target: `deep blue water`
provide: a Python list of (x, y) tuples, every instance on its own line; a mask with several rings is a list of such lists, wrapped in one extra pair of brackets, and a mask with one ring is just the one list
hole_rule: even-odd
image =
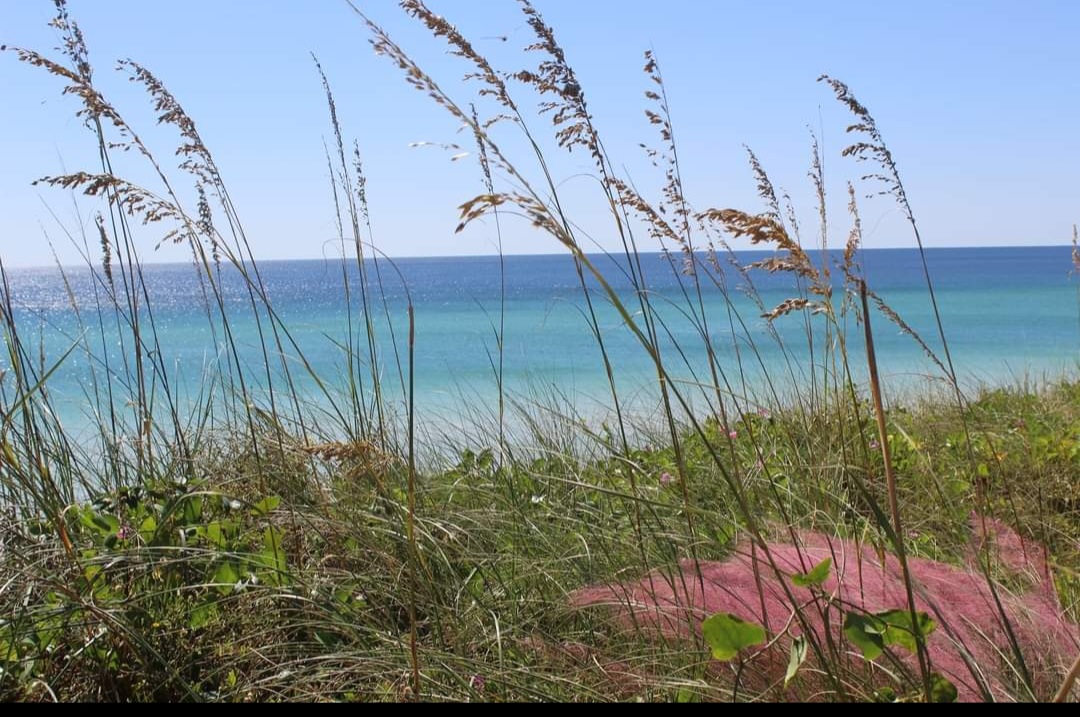
[[(505, 367), (507, 388), (514, 391), (554, 389), (572, 399), (605, 404), (608, 388), (598, 345), (586, 321), (586, 305), (573, 263), (567, 256), (506, 257), (503, 278), (498, 257), (407, 259), (379, 263), (384, 299), (376, 297), (373, 312), (387, 394), (400, 397), (398, 372), (384, 311), (389, 313), (403, 360), (407, 338), (406, 286), (415, 308), (416, 397), (421, 410), (444, 410), (464, 402), (492, 402), (502, 284), (505, 279)], [(1010, 382), (1021, 376), (1054, 376), (1075, 368), (1080, 351), (1080, 312), (1069, 247), (929, 250), (928, 256), (945, 330), (957, 368), (965, 382)], [(113, 317), (106, 315), (103, 339), (95, 299), (104, 289), (85, 268), (67, 271), (67, 283), (82, 316), (77, 318), (58, 269), (10, 271), (11, 300), (27, 346), (48, 365), (82, 336), (94, 355), (76, 350), (55, 372), (48, 383), (60, 411), (72, 423), (86, 412), (90, 365), (107, 356), (115, 369), (125, 353)], [(147, 301), (173, 389), (193, 400), (228, 356), (219, 318), (208, 304), (194, 267), (187, 265), (145, 266)], [(273, 305), (314, 371), (336, 387), (345, 384), (343, 348), (349, 325), (341, 262), (298, 261), (261, 263), (259, 269)], [(740, 391), (744, 375), (750, 389), (762, 382), (749, 342), (786, 393), (810, 379), (804, 317), (793, 314), (775, 324), (789, 350), (795, 375), (793, 380), (758, 308), (745, 294), (744, 279), (728, 267), (724, 274), (727, 296), (701, 271), (704, 313), (725, 374)], [(684, 316), (688, 305), (682, 290), (693, 291), (693, 282), (658, 254), (641, 256), (652, 303), (663, 319), (664, 353), (673, 374), (691, 381), (706, 378), (704, 344), (698, 328)], [(941, 346), (918, 253), (913, 250), (872, 250), (861, 253), (868, 283), (941, 354)], [(646, 354), (600, 291), (592, 297), (621, 393), (648, 395), (655, 375)], [(873, 316), (880, 359), (891, 387), (910, 386), (934, 370), (917, 345), (878, 313)], [(263, 355), (244, 283), (234, 270), (222, 274), (231, 327), (243, 362), (254, 369), (253, 382), (263, 372)], [(794, 294), (790, 276), (752, 274), (767, 309)], [(597, 256), (594, 260), (633, 311), (639, 306), (620, 260)], [(351, 264), (352, 318), (356, 331), (363, 330), (355, 263)], [(849, 334), (858, 371), (863, 367), (861, 328), (851, 321)], [(305, 392), (314, 389), (292, 347), (285, 352)], [(765, 257), (765, 253), (739, 253), (744, 264)], [(376, 272), (367, 265), (372, 291), (378, 294)], [(687, 356), (688, 367), (673, 347), (676, 342)]]

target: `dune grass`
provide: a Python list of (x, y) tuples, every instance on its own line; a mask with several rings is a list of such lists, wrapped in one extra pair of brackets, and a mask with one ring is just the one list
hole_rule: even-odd
[[(658, 641), (644, 630), (625, 634), (596, 614), (570, 609), (571, 592), (691, 561), (723, 560), (739, 541), (753, 543), (770, 565), (769, 546), (811, 531), (862, 541), (886, 552), (959, 564), (970, 554), (970, 514), (998, 517), (1048, 549), (1058, 592), (1070, 619), (1080, 618), (1080, 386), (1068, 379), (1037, 387), (963, 392), (940, 319), (938, 336), (920, 337), (864, 282), (859, 263), (862, 235), (857, 198), (864, 190), (883, 191), (898, 203), (920, 251), (923, 243), (901, 177), (873, 116), (840, 81), (822, 78), (854, 116), (847, 156), (872, 166), (866, 187), (845, 187), (851, 202), (844, 241), (819, 264), (803, 248), (832, 246), (823, 158), (815, 140), (810, 171), (819, 228), (807, 237), (754, 154), (748, 157), (764, 209), (694, 209), (685, 196), (672, 116), (658, 59), (646, 54), (647, 118), (659, 134), (649, 153), (663, 176), (657, 197), (644, 196), (608, 154), (582, 88), (554, 31), (528, 1), (520, 4), (536, 40), (529, 69), (505, 72), (492, 66), (449, 22), (416, 0), (400, 5), (469, 68), (469, 80), (447, 91), (380, 27), (361, 15), (375, 48), (472, 134), (484, 193), (462, 199), (462, 228), (483, 217), (527, 221), (564, 248), (580, 279), (582, 308), (608, 376), (610, 419), (597, 426), (514, 395), (503, 385), (504, 304), (493, 319), (495, 406), (476, 407), (468, 438), (428, 435), (417, 426), (412, 302), (391, 306), (382, 287), (396, 275), (372, 236), (361, 155), (345, 141), (328, 75), (322, 69), (333, 140), (326, 152), (342, 247), (348, 325), (340, 339), (345, 387), (314, 371), (270, 299), (249, 238), (213, 156), (179, 102), (149, 70), (129, 60), (118, 68), (145, 89), (162, 122), (179, 132), (179, 168), (171, 171), (95, 85), (84, 37), (60, 0), (54, 24), (64, 39), (58, 58), (10, 47), (18, 59), (61, 80), (100, 149), (101, 166), (41, 181), (98, 202), (97, 237), (76, 236), (94, 280), (96, 304), (72, 307), (83, 330), (66, 355), (43, 358), (19, 323), (6, 272), (0, 310), (8, 356), (0, 386), (0, 698), (37, 701), (516, 700), (933, 699), (938, 681), (918, 630), (911, 641), (919, 669), (865, 680), (865, 664), (832, 645), (808, 639), (812, 662), (787, 688), (740, 689), (739, 680), (707, 679), (712, 658), (703, 641)], [(156, 240), (189, 245), (219, 359), (196, 399), (183, 397), (159, 344), (141, 259)], [(588, 251), (547, 157), (565, 150), (588, 154), (632, 292), (617, 292)], [(886, 322), (909, 335), (927, 354), (946, 390), (903, 405), (880, 398), (870, 328)], [(647, 424), (635, 415), (607, 353), (596, 310), (610, 304), (654, 367), (661, 419)], [(681, 276), (679, 308), (701, 335), (704, 357), (672, 344), (639, 252), (664, 250)], [(75, 353), (89, 359), (85, 390), (97, 430), (93, 441), (75, 441), (57, 416), (48, 387), (50, 373)], [(240, 273), (261, 356), (242, 356), (221, 281), (224, 269)], [(1050, 699), (1033, 678), (1020, 643), (996, 646), (1015, 678), (1015, 700)], [(731, 300), (719, 315), (706, 311), (705, 296), (733, 292), (731, 263), (761, 311), (748, 317)], [(760, 271), (790, 276), (792, 297), (768, 307), (752, 287)], [(113, 171), (113, 157), (124, 150), (148, 164), (156, 186), (136, 186)], [(726, 241), (743, 237), (775, 254), (753, 266), (740, 266)], [(978, 563), (994, 595), (1014, 588), (1015, 578), (989, 558)], [(768, 371), (756, 346), (762, 321), (785, 363)], [(804, 345), (784, 343), (777, 322), (802, 322)], [(114, 335), (123, 343), (119, 357), (100, 349)], [(909, 603), (894, 606), (919, 621), (908, 579)], [(792, 624), (807, 623), (807, 605), (795, 609)], [(731, 344), (718, 343), (716, 327), (730, 328)], [(936, 305), (930, 267), (924, 263), (928, 294)]]

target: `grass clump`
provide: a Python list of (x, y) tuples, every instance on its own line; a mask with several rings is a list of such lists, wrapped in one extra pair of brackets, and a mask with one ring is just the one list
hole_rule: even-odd
[[(497, 420), (470, 428), (473, 446), (435, 435), (447, 448), (429, 452), (416, 415), (414, 305), (391, 306), (383, 284), (397, 274), (373, 242), (360, 150), (345, 143), (329, 81), (321, 66), (334, 140), (327, 152), (343, 256), (343, 387), (316, 372), (276, 309), (218, 165), (180, 103), (146, 67), (125, 61), (119, 69), (145, 89), (162, 122), (180, 134), (178, 170), (170, 172), (96, 86), (85, 39), (61, 0), (54, 24), (63, 39), (59, 60), (18, 48), (16, 57), (61, 79), (100, 148), (101, 166), (41, 181), (100, 201), (95, 239), (82, 242), (94, 284), (94, 306), (71, 305), (82, 330), (65, 355), (51, 363), (33, 350), (3, 267), (2, 319), (8, 356), (0, 386), (0, 697), (13, 700), (187, 701), (382, 700), (939, 700), (957, 696), (931, 660), (929, 617), (920, 610), (908, 559), (972, 566), (996, 605), (996, 664), (967, 664), (975, 694), (988, 699), (1048, 699), (1066, 676), (1068, 665), (1048, 665), (1019, 638), (1006, 604), (1044, 579), (993, 557), (987, 520), (1003, 520), (1045, 551), (1056, 594), (1071, 621), (1079, 618), (1078, 385), (1067, 380), (1035, 390), (993, 389), (972, 397), (962, 391), (940, 317), (937, 338), (923, 339), (867, 285), (860, 264), (862, 233), (856, 186), (848, 186), (850, 228), (840, 253), (832, 254), (823, 157), (815, 139), (810, 174), (817, 200), (817, 236), (804, 238), (795, 211), (751, 152), (750, 165), (764, 210), (695, 209), (686, 197), (671, 111), (658, 58), (646, 54), (646, 118), (659, 137), (645, 152), (663, 172), (660, 192), (651, 198), (616, 169), (564, 48), (531, 2), (520, 3), (535, 38), (527, 69), (497, 70), (453, 25), (417, 0), (400, 5), (468, 66), (465, 100), (446, 90), (379, 26), (363, 17), (377, 51), (468, 130), (476, 144), (484, 192), (462, 202), (460, 230), (483, 217), (524, 219), (564, 248), (579, 277), (584, 320), (596, 342), (610, 393), (610, 419), (600, 427), (512, 395), (504, 384), (505, 281), (491, 369), (498, 392)], [(739, 645), (707, 645), (696, 624), (682, 640), (661, 640), (643, 624), (622, 629), (606, 614), (572, 608), (577, 590), (659, 574), (688, 590), (713, 563), (731, 559), (751, 545), (758, 583), (743, 599), (765, 605), (763, 583), (772, 578), (793, 612), (780, 635), (723, 614), (710, 624), (738, 627)], [(176, 384), (160, 345), (139, 247), (144, 234), (189, 246), (218, 358), (193, 401)], [(814, 624), (833, 621), (839, 598), (825, 591), (833, 562), (807, 564), (789, 581), (778, 545), (810, 552), (809, 533), (900, 557), (905, 596), (859, 622), (866, 642), (908, 649), (915, 663), (894, 656), (886, 668)], [(616, 292), (567, 207), (552, 158), (565, 150), (586, 153), (621, 255), (610, 256), (632, 289)], [(903, 405), (881, 398), (870, 317), (891, 322), (925, 351), (947, 390)], [(899, 171), (870, 112), (837, 80), (823, 78), (855, 118), (846, 155), (874, 166), (868, 181), (898, 203), (921, 251), (923, 243)], [(610, 306), (650, 362), (660, 411), (651, 423), (637, 416), (608, 354), (598, 313)], [(90, 441), (74, 441), (57, 416), (48, 379), (73, 353), (88, 358), (86, 391), (96, 433)], [(640, 258), (646, 244), (662, 250), (679, 277), (678, 308), (700, 334), (701, 348), (676, 343)], [(763, 643), (770, 648), (793, 636), (792, 670), (772, 682), (742, 653)], [(125, 181), (112, 163), (123, 149), (150, 165), (156, 188)], [(769, 306), (753, 284), (764, 272), (788, 278), (792, 295)], [(773, 256), (744, 266), (727, 243), (744, 237)], [(743, 283), (760, 313), (744, 316), (730, 296), (734, 280)], [(240, 278), (243, 313), (227, 300), (226, 277)], [(765, 365), (760, 340), (779, 348), (780, 366)], [(239, 326), (255, 327), (256, 349), (241, 348)], [(780, 332), (781, 322), (799, 322), (798, 346)], [(710, 649), (739, 663), (727, 673), (710, 658)], [(728, 298), (723, 312), (708, 312), (705, 296)], [(937, 311), (931, 272), (923, 257), (927, 290)]]
[[(246, 451), (224, 446), (193, 483), (169, 477), (74, 505), (63, 514), (61, 536), (49, 521), (10, 518), (4, 528), (3, 696), (23, 700), (393, 700), (413, 698), (408, 643), (411, 621), (407, 574), (412, 556), (419, 570), (414, 608), (425, 700), (565, 700), (731, 698), (721, 682), (702, 681), (710, 653), (699, 645), (655, 643), (647, 634), (613, 632), (604, 615), (570, 610), (570, 591), (638, 575), (644, 565), (662, 569), (694, 551), (702, 561), (724, 559), (747, 530), (698, 437), (686, 435), (684, 456), (698, 531), (688, 533), (681, 488), (663, 479), (675, 462), (671, 446), (639, 449), (623, 461), (545, 457), (498, 465), (494, 450), (463, 453), (455, 464), (417, 477), (415, 554), (406, 535), (408, 469), (361, 446), (319, 446), (298, 451), (270, 473)], [(1047, 485), (1075, 483), (1076, 455), (1047, 462), (1041, 453), (1048, 444), (1070, 451), (1075, 439), (1077, 385), (1065, 384), (1041, 393), (991, 391), (971, 403), (979, 430), (1002, 436), (1006, 474), (1039, 478), (989, 490), (992, 501), (1047, 547), (1065, 609), (1075, 620), (1080, 592), (1074, 569), (1080, 532), (1075, 496), (1047, 496)], [(889, 413), (908, 526), (909, 555), (961, 565), (972, 550), (966, 511), (976, 492), (955, 441), (964, 430), (951, 404), (932, 403)], [(737, 424), (777, 448), (769, 457), (777, 485), (768, 485), (744, 437), (736, 448), (747, 494), (760, 500), (780, 490), (786, 505), (758, 518), (770, 536), (782, 541), (790, 528), (849, 537), (878, 535), (875, 521), (825, 490), (848, 448), (820, 441), (821, 430), (803, 431), (807, 416), (781, 410)], [(1030, 587), (1031, 577), (997, 566), (993, 578), (1018, 593)], [(911, 694), (918, 687), (882, 679), (878, 687)], [(639, 475), (636, 494), (627, 474)]]

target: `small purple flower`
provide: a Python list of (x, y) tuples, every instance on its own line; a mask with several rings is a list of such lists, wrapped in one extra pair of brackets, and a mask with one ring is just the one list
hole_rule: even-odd
[(733, 429), (728, 432), (728, 436), (730, 440), (734, 441), (738, 439), (739, 435), (737, 431)]
[(761, 408), (758, 412), (758, 416), (763, 419), (767, 420), (771, 420), (772, 416), (771, 412), (765, 408)]
[(877, 439), (871, 439), (869, 446), (870, 450), (877, 451), (881, 450), (881, 445)]
[(486, 686), (486, 679), (481, 675), (473, 675), (470, 680), (470, 687), (478, 693), (484, 693)]
[(675, 478), (669, 473), (665, 472), (660, 477), (660, 482), (661, 486), (665, 487), (669, 487), (675, 482)]
[(122, 541), (127, 541), (133, 539), (136, 535), (136, 531), (131, 526), (124, 524), (118, 531), (116, 535), (117, 540)]

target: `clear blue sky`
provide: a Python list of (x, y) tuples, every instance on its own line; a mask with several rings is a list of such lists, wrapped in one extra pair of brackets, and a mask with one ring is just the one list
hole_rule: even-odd
[[(741, 146), (752, 145), (778, 183), (788, 187), (810, 225), (807, 126), (823, 128), (835, 207), (833, 242), (845, 240), (843, 181), (859, 171), (838, 157), (847, 118), (815, 78), (825, 72), (847, 81), (877, 117), (899, 163), (930, 246), (1066, 244), (1080, 215), (1080, 4), (1073, 0), (856, 2), (748, 1), (536, 0), (575, 64), (609, 148), (644, 187), (654, 186), (636, 144), (654, 139), (642, 115), (642, 50), (655, 48), (668, 80), (690, 197), (698, 208), (729, 206), (758, 208)], [(401, 81), (397, 70), (371, 52), (364, 27), (342, 0), (73, 0), (70, 9), (85, 31), (101, 84), (167, 159), (172, 135), (155, 132), (146, 103), (111, 67), (118, 58), (132, 57), (156, 71), (194, 116), (219, 161), (260, 258), (323, 257), (334, 231), (322, 144), (327, 132), (326, 108), (308, 52), (318, 53), (337, 91), (339, 108), (348, 136), (358, 138), (366, 160), (378, 243), (393, 256), (484, 254), (493, 247), (490, 227), (455, 236), (456, 206), (482, 188), (473, 162), (452, 162), (438, 150), (408, 148), (412, 141), (462, 141), (454, 121)], [(49, 236), (63, 262), (75, 258), (60, 227), (75, 229), (78, 220), (70, 194), (29, 186), (39, 176), (93, 165), (93, 141), (73, 116), (74, 101), (60, 96), (57, 80), (0, 54), (0, 252), (9, 265), (50, 264)], [(532, 40), (512, 0), (429, 0), (508, 70), (523, 66), (518, 50)], [(450, 89), (460, 92), (462, 68), (389, 0), (357, 0)], [(0, 0), (0, 43), (48, 49), (56, 45), (49, 0)], [(587, 157), (576, 155), (556, 165), (583, 223), (607, 246), (593, 183), (578, 176), (590, 170)], [(880, 199), (864, 206), (869, 246), (907, 246), (910, 241), (889, 202)], [(521, 226), (511, 226), (506, 249), (517, 254), (558, 250), (551, 240)], [(152, 249), (156, 236), (142, 234), (147, 260), (183, 259), (184, 252)], [(83, 220), (95, 205), (80, 199)]]

